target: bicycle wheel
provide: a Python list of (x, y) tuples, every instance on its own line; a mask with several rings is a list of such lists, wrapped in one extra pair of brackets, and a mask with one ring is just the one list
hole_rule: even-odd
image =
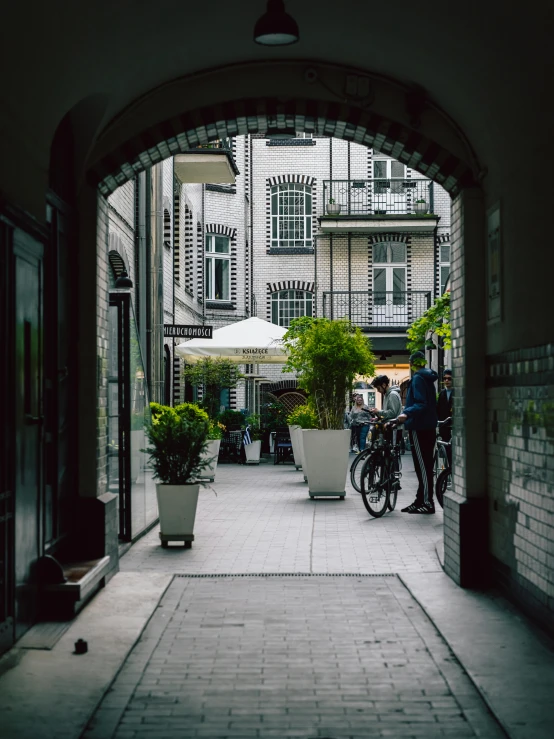
[(439, 476), (436, 483), (435, 490), (436, 498), (439, 503), (442, 508), (443, 506), (443, 498), (449, 484), (450, 480), (450, 469), (447, 468), (442, 471)]
[(439, 475), (448, 467), (448, 460), (446, 451), (445, 447), (441, 444), (437, 444), (436, 449), (434, 461), (434, 472), (435, 480), (438, 480)]
[(361, 492), (361, 475), (363, 464), (369, 455), (370, 453), (370, 449), (367, 449), (357, 455), (353, 461), (350, 468), (350, 477), (351, 483), (355, 490), (359, 493)]
[(389, 461), (389, 468), (388, 472), (389, 478), (389, 494), (388, 509), (392, 512), (395, 508), (397, 501), (398, 491), (400, 484), (400, 459), (399, 455), (395, 455)]
[(377, 458), (370, 456), (366, 461), (363, 466), (361, 474), (361, 493), (364, 505), (369, 513), (374, 517), (380, 517), (387, 511), (389, 499), (389, 479), (387, 476), (387, 465), (382, 458)]

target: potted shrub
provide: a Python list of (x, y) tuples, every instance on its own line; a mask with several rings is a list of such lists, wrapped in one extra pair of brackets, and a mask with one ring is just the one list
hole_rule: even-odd
[(205, 448), (210, 426), (207, 413), (192, 403), (184, 403), (173, 408), (155, 403), (151, 403), (151, 421), (144, 427), (150, 446), (144, 450), (149, 456), (154, 478), (158, 480), (156, 487), (160, 524), (160, 539), (163, 547), (167, 547), (169, 541), (183, 541), (186, 548), (190, 548), (194, 539), (193, 531), (200, 484), (199, 478), (209, 462), (205, 459)]
[(310, 496), (338, 496), (344, 499), (349, 457), (350, 431), (344, 429), (344, 413), (350, 392), (357, 375), (370, 376), (375, 375), (375, 359), (369, 342), (360, 329), (346, 319), (335, 320), (305, 317), (293, 320), (283, 340), (290, 355), (283, 371), (296, 372), (299, 386), (309, 393), (309, 405), (317, 412), (318, 430), (302, 429), (304, 470), (307, 475)]
[[(298, 405), (289, 415), (287, 419), (293, 448), (293, 453), (296, 470), (304, 467), (303, 456), (302, 429), (316, 429), (318, 426), (316, 413), (308, 404), (304, 405)], [(307, 480), (307, 475), (304, 473), (304, 479)]]
[(221, 440), (226, 427), (220, 421), (210, 421), (206, 445), (203, 458), (209, 463), (201, 475), (201, 479), (206, 479), (212, 482), (214, 481), (216, 472)]
[(248, 430), (250, 437), (250, 443), (244, 445), (246, 460), (246, 464), (259, 464), (261, 451), (262, 437), (262, 431), (260, 427), (260, 419), (259, 415), (253, 414), (246, 419)]
[(336, 216), (340, 214), (341, 210), (341, 204), (338, 204), (334, 198), (329, 198), (329, 200), (326, 207), (328, 215), (332, 216)]
[(421, 215), (423, 214), (427, 214), (428, 210), (428, 206), (426, 200), (424, 199), (419, 199), (415, 201), (414, 206), (414, 212)]

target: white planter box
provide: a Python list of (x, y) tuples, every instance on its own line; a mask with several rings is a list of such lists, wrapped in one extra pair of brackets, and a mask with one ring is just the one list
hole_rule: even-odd
[(194, 537), (193, 532), (200, 486), (198, 483), (183, 485), (166, 485), (157, 483), (156, 488), (160, 525), (160, 537), (163, 547), (167, 547), (169, 541), (184, 541), (186, 549), (190, 547)]
[(207, 444), (206, 449), (203, 455), (203, 459), (208, 459), (213, 458), (209, 465), (205, 467), (200, 476), (201, 479), (207, 479), (213, 482), (214, 481), (217, 467), (218, 457), (221, 441), (221, 439), (209, 440)]
[(304, 471), (307, 473), (310, 497), (321, 496), (338, 496), (344, 499), (349, 460), (349, 452), (350, 430), (302, 430)]
[(260, 460), (261, 446), (261, 440), (256, 440), (244, 446), (247, 464), (259, 464)]
[(289, 431), (291, 439), (293, 451), (294, 463), (297, 470), (302, 467), (301, 444), (301, 438), (302, 430), (300, 426), (296, 425), (289, 425)]

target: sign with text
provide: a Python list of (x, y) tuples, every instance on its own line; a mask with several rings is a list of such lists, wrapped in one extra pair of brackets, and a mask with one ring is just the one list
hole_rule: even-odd
[(200, 338), (213, 339), (213, 326), (182, 325), (164, 324), (164, 337), (187, 338)]

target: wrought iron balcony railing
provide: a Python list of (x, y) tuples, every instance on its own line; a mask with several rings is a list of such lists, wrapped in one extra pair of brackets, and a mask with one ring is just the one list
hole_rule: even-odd
[(323, 296), (323, 316), (330, 319), (348, 318), (356, 325), (364, 329), (406, 328), (422, 315), (431, 305), (431, 291), (392, 291), (388, 292), (370, 291), (324, 291)]
[[(389, 178), (391, 179), (329, 180), (323, 182), (324, 203), (327, 215), (365, 216), (370, 215), (425, 215), (433, 212), (434, 207), (433, 188), (433, 180), (425, 179), (417, 179)], [(338, 205), (341, 213), (336, 213)]]

